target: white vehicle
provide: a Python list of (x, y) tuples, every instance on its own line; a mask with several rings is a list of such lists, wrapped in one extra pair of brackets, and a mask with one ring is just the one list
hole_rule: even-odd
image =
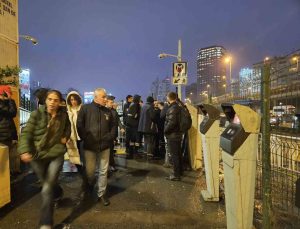
[(280, 105), (278, 106), (274, 106), (272, 110), (272, 114), (276, 116), (281, 116), (285, 114), (295, 114), (295, 107), (292, 105)]

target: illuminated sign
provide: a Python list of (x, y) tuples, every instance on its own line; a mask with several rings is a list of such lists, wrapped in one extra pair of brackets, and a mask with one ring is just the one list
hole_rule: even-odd
[(92, 102), (94, 98), (94, 92), (84, 92), (84, 104), (87, 104)]
[(24, 97), (30, 100), (30, 70), (28, 69), (22, 69), (21, 73), (19, 75), (19, 85), (21, 93), (21, 97)]

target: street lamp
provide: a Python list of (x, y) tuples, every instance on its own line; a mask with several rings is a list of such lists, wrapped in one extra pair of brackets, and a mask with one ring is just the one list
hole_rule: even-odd
[(24, 38), (24, 39), (32, 42), (34, 44), (32, 45), (37, 45), (38, 43), (37, 39), (31, 36), (27, 35), (19, 35), (20, 38)]
[[(159, 54), (158, 57), (161, 59), (167, 57), (173, 57), (177, 58), (177, 61), (180, 62), (181, 62), (182, 58), (180, 57), (182, 56), (181, 53), (181, 40), (178, 40), (178, 54), (176, 55), (164, 53)], [(179, 84), (177, 88), (178, 88), (178, 97), (181, 101), (181, 84)]]
[(224, 90), (224, 94), (226, 94), (226, 84), (221, 85), (223, 86)]
[(296, 61), (296, 71), (298, 71), (299, 59), (299, 58), (300, 57), (296, 56), (291, 59), (294, 61)]
[(229, 56), (225, 58), (225, 63), (229, 63), (229, 89), (231, 95), (231, 88), (232, 90), (231, 86), (232, 72), (232, 60), (231, 56)]

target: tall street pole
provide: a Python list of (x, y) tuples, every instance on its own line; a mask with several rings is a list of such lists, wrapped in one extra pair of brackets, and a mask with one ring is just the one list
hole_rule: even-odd
[(271, 205), (272, 201), (271, 196), (271, 165), (270, 142), (270, 62), (267, 60), (265, 60), (263, 69), (262, 74), (261, 94), (262, 108), (262, 172), (263, 206), (263, 229), (272, 229), (271, 221), (272, 215)]
[[(178, 62), (181, 62), (182, 58), (181, 49), (181, 41), (179, 38), (178, 45), (178, 51), (177, 58)], [(178, 97), (181, 101), (182, 97), (182, 92), (181, 88), (182, 90), (182, 86), (180, 83), (177, 88), (178, 88)]]

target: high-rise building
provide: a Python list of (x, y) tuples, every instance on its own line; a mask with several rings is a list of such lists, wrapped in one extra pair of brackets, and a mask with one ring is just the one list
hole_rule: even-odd
[(30, 100), (30, 70), (28, 69), (22, 69), (19, 75), (19, 80), (20, 94), (22, 98), (24, 97), (29, 100)]
[(211, 96), (218, 96), (224, 94), (224, 84), (226, 84), (226, 65), (224, 62), (224, 58), (226, 54), (225, 48), (221, 46), (209, 46), (211, 47), (202, 48), (198, 51), (197, 60), (197, 94), (207, 93)]

